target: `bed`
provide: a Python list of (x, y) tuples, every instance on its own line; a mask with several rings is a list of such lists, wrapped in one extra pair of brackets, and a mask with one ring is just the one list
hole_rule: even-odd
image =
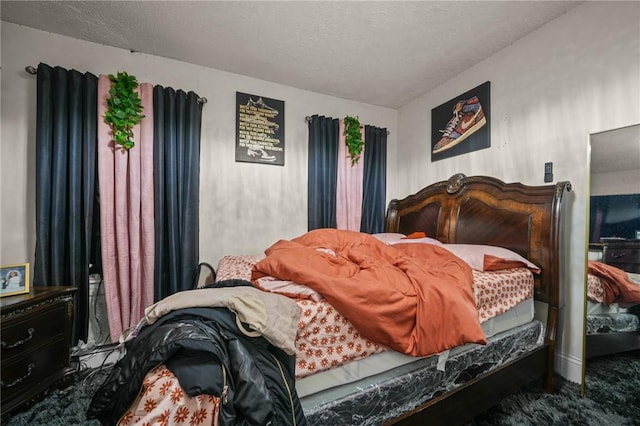
[(586, 359), (622, 352), (640, 349), (640, 274), (626, 271), (600, 261), (588, 260), (586, 319)]
[[(422, 345), (411, 339), (393, 339), (394, 327), (383, 344), (376, 342), (368, 328), (386, 328), (385, 314), (378, 305), (375, 316), (348, 314), (345, 320), (332, 305), (342, 303), (323, 292), (319, 303), (312, 294), (295, 297), (304, 318), (307, 311), (342, 321), (349, 333), (343, 333), (351, 352), (339, 354), (345, 363), (333, 366), (330, 356), (325, 363), (309, 361), (312, 332), (303, 343), (300, 330), (295, 337), (295, 388), (290, 390), (304, 411), (304, 420), (291, 420), (282, 424), (462, 424), (527, 383), (542, 377), (546, 391), (553, 391), (555, 342), (558, 331), (560, 280), (561, 205), (571, 186), (568, 182), (542, 186), (529, 186), (518, 183), (505, 183), (493, 177), (455, 175), (447, 180), (433, 184), (406, 198), (393, 200), (388, 204), (384, 235), (356, 237), (368, 241), (375, 237), (374, 248), (388, 254), (404, 250), (415, 257), (424, 251), (441, 253), (454, 247), (485, 246), (509, 251), (517, 257), (484, 256), (485, 267), (488, 259), (505, 265), (481, 271), (461, 266), (457, 253), (454, 270), (468, 268), (469, 281), (474, 280), (472, 289), (462, 288), (461, 293), (477, 302), (482, 292), (486, 301), (483, 312), (474, 308), (475, 319), (482, 328), (480, 338), (472, 325), (464, 344), (441, 347), (434, 343)], [(166, 398), (180, 393), (169, 370), (161, 363), (153, 370), (145, 373), (144, 384), (124, 417), (117, 416), (123, 425), (151, 419), (145, 404), (164, 412), (165, 420), (182, 410), (202, 413), (198, 421), (206, 422), (219, 416), (222, 398), (221, 392), (190, 398)], [(268, 256), (241, 256), (218, 267), (218, 283), (250, 278), (262, 294), (283, 283), (299, 286), (298, 281), (275, 278), (263, 272), (263, 260), (285, 251), (267, 250)], [(531, 297), (515, 300), (512, 307), (501, 310), (492, 298), (493, 292), (505, 287), (513, 299), (519, 281), (530, 282)], [(285, 286), (284, 292), (306, 292), (305, 288)], [(460, 314), (443, 308), (449, 319), (458, 320)], [(94, 406), (90, 418), (100, 418), (100, 407)], [(411, 248), (409, 243), (423, 243), (430, 248)], [(383, 241), (388, 236), (415, 241)], [(455, 327), (447, 325), (447, 330), (467, 327), (456, 323)], [(114, 389), (113, 382), (104, 384), (103, 389)], [(489, 281), (498, 280), (497, 286), (489, 289)], [(508, 318), (497, 327), (495, 318)], [(477, 319), (485, 314), (491, 318), (484, 321)], [(295, 268), (296, 277), (306, 273)], [(153, 402), (145, 397), (155, 392)], [(300, 321), (297, 328), (308, 327)], [(185, 414), (180, 420), (190, 421)]]

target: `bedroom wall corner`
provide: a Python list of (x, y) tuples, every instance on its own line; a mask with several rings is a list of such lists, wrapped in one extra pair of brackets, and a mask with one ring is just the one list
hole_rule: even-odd
[[(573, 189), (570, 205), (565, 211), (568, 225), (565, 229), (562, 274), (561, 279), (565, 286), (561, 336), (558, 342), (558, 372), (573, 376), (583, 352), (585, 246), (588, 169), (587, 158), (588, 134), (640, 123), (640, 105), (630, 93), (640, 93), (640, 29), (637, 18), (640, 14), (640, 2), (585, 2), (547, 24), (401, 108), (398, 117), (398, 165), (396, 195), (414, 191), (428, 184), (446, 179), (458, 171), (469, 175), (490, 175), (507, 182), (520, 182), (531, 185), (543, 185), (544, 163), (553, 161), (555, 181), (571, 181)], [(431, 109), (486, 81), (491, 81), (491, 148), (485, 149), (434, 162), (430, 162)]]

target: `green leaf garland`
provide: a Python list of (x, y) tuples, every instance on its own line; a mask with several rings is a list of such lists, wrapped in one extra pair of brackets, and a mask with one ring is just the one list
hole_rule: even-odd
[(112, 84), (109, 93), (110, 97), (107, 100), (107, 111), (105, 112), (104, 121), (111, 126), (113, 134), (113, 140), (127, 150), (132, 149), (135, 145), (133, 138), (133, 127), (139, 123), (141, 119), (145, 117), (142, 113), (143, 107), (139, 96), (135, 89), (139, 86), (138, 82), (135, 76), (130, 75), (125, 72), (118, 72), (116, 76), (110, 74), (109, 78)]
[(351, 160), (351, 166), (355, 165), (359, 161), (364, 145), (362, 138), (359, 119), (356, 117), (346, 116), (343, 121), (344, 123), (344, 131), (345, 141)]

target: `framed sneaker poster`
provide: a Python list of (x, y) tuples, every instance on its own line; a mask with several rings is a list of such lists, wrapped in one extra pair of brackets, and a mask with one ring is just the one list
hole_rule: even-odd
[(486, 82), (432, 109), (431, 144), (431, 162), (490, 147), (490, 82)]
[(236, 143), (235, 156), (236, 162), (246, 162), (279, 165), (284, 166), (284, 101), (244, 93), (236, 92)]

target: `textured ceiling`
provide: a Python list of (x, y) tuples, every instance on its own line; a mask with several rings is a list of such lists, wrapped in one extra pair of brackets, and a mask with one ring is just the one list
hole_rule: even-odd
[(2, 0), (0, 12), (1, 20), (97, 43), (174, 59), (299, 88), (375, 105), (397, 108), (439, 85), (578, 5), (576, 1), (341, 1), (257, 1), (6, 1)]

